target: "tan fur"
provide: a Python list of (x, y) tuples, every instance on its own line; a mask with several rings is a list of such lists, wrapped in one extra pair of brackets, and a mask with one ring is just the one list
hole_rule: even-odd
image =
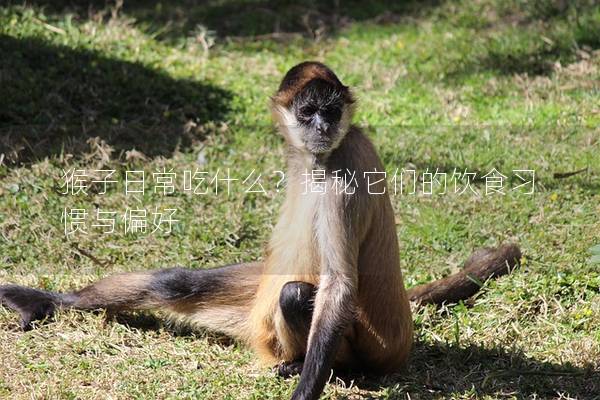
[[(359, 366), (384, 371), (396, 369), (405, 362), (412, 343), (412, 324), (410, 310), (399, 265), (397, 240), (393, 212), (388, 195), (368, 195), (364, 171), (383, 171), (383, 167), (371, 143), (358, 128), (350, 126), (354, 107), (350, 92), (346, 87), (350, 101), (346, 104), (340, 126), (344, 133), (330, 155), (313, 155), (304, 148), (300, 140), (302, 133), (288, 107), (294, 96), (312, 79), (317, 78), (340, 82), (319, 66), (310, 65), (272, 99), (273, 117), (287, 143), (287, 195), (267, 248), (264, 262), (247, 264), (223, 289), (212, 292), (210, 297), (194, 296), (166, 303), (145, 290), (152, 273), (132, 273), (107, 278), (81, 291), (84, 306), (93, 307), (95, 303), (120, 309), (157, 307), (195, 325), (224, 333), (248, 343), (266, 365), (302, 359), (319, 329), (316, 317), (309, 330), (298, 332), (288, 327), (279, 307), (279, 297), (283, 286), (292, 281), (306, 282), (319, 287), (314, 302), (314, 314), (322, 317), (321, 322), (341, 315), (349, 323), (335, 359), (337, 365), (343, 367)], [(306, 172), (320, 168), (325, 160), (318, 157), (339, 157), (341, 163), (354, 169), (358, 187), (354, 195), (335, 194), (333, 179), (326, 179), (326, 194), (305, 192)], [(376, 191), (383, 191), (386, 184), (382, 181)]]
[(211, 293), (209, 298), (194, 296), (188, 298), (166, 301), (157, 294), (150, 290), (148, 286), (153, 276), (151, 271), (119, 274), (105, 278), (77, 292), (77, 299), (73, 306), (80, 309), (95, 309), (104, 308), (112, 312), (116, 312), (140, 309), (161, 309), (174, 319), (217, 332), (223, 333), (237, 339), (248, 342), (251, 336), (251, 331), (248, 321), (248, 316), (254, 304), (253, 300), (262, 275), (263, 262), (248, 263), (243, 266), (244, 275), (234, 276), (222, 290)]
[(225, 292), (213, 294), (209, 299), (190, 299), (186, 301), (178, 301), (167, 309), (178, 318), (195, 326), (222, 333), (239, 340), (246, 342), (250, 341), (252, 331), (248, 316), (253, 306), (257, 288), (261, 279), (264, 264), (258, 262), (245, 264), (245, 275), (236, 277), (235, 282), (230, 282)]
[(126, 273), (110, 276), (99, 281), (93, 285), (85, 288), (78, 292), (81, 297), (79, 301), (79, 307), (91, 309), (103, 307), (107, 304), (111, 304), (110, 311), (118, 311), (136, 308), (152, 308), (154, 305), (147, 301), (148, 296), (145, 289), (151, 277), (151, 272), (135, 272), (133, 273)]
[(251, 324), (255, 329), (252, 336), (251, 343), (265, 363), (272, 363), (276, 361), (295, 359), (293, 357), (304, 350), (306, 340), (300, 340), (304, 346), (293, 346), (297, 339), (288, 337), (294, 332), (288, 332), (278, 312), (278, 298), (282, 288), (289, 281), (301, 281), (317, 285), (319, 281), (319, 262), (311, 226), (306, 223), (294, 226), (297, 222), (297, 215), (302, 215), (308, 220), (314, 219), (315, 204), (320, 200), (315, 196), (309, 195), (303, 196), (298, 185), (288, 182), (288, 194), (278, 222), (275, 227), (267, 249), (264, 274), (257, 292), (255, 304), (250, 316)]
[[(328, 181), (327, 194), (301, 194), (303, 174), (319, 165), (319, 160), (304, 150), (297, 137), (301, 133), (292, 120), (292, 115), (288, 108), (293, 98), (314, 77), (330, 79), (319, 67), (310, 66), (294, 85), (279, 93), (273, 99), (272, 108), (275, 121), (288, 144), (288, 193), (268, 247), (264, 275), (259, 286), (250, 321), (252, 327), (251, 344), (265, 363), (294, 360), (305, 353), (311, 337), (299, 337), (288, 329), (279, 311), (277, 300), (282, 287), (289, 281), (302, 281), (319, 285), (314, 308), (315, 315), (326, 314), (332, 311), (324, 308), (325, 299), (342, 313), (345, 305), (329, 297), (328, 284), (340, 287), (355, 300), (356, 308), (348, 312), (348, 319), (353, 321), (348, 329), (336, 358), (337, 366), (351, 366), (355, 364), (381, 371), (398, 369), (406, 360), (412, 344), (412, 319), (398, 259), (398, 248), (393, 212), (388, 195), (370, 195), (357, 189), (356, 198), (349, 200), (346, 196), (334, 194), (332, 182)], [(363, 171), (384, 170), (372, 145), (359, 129), (349, 126), (352, 110), (349, 105), (344, 114), (344, 129), (348, 130), (340, 149), (355, 168), (360, 187), (366, 187)], [(310, 335), (320, 334), (312, 326)]]

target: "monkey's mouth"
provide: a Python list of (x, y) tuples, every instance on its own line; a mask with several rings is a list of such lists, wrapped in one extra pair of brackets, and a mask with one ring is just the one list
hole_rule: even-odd
[(313, 153), (321, 153), (326, 152), (330, 150), (333, 143), (333, 138), (322, 136), (318, 136), (320, 137), (313, 138), (307, 141), (306, 146), (309, 151)]

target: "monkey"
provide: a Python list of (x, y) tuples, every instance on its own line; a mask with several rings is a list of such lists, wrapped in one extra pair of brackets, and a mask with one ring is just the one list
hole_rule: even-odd
[[(58, 293), (14, 285), (0, 285), (0, 303), (19, 312), (23, 331), (31, 329), (34, 321), (50, 318), (60, 308), (87, 310), (104, 309), (112, 313), (133, 310), (159, 310), (184, 319), (196, 326), (225, 334), (248, 345), (265, 365), (274, 366), (279, 376), (301, 375), (292, 396), (293, 400), (319, 399), (332, 370), (356, 370), (383, 374), (398, 370), (406, 364), (413, 341), (413, 326), (410, 302), (439, 304), (468, 298), (480, 288), (482, 281), (508, 272), (517, 265), (521, 255), (518, 246), (510, 244), (496, 249), (483, 249), (474, 253), (461, 271), (444, 279), (406, 290), (403, 282), (394, 214), (385, 180), (367, 182), (369, 172), (385, 170), (374, 146), (361, 129), (351, 123), (357, 102), (354, 95), (328, 66), (316, 61), (307, 61), (294, 66), (286, 73), (270, 103), (273, 120), (286, 145), (287, 182), (285, 197), (278, 221), (267, 244), (263, 260), (206, 269), (171, 268), (109, 276), (83, 289), (67, 293)], [(346, 191), (337, 190), (341, 179), (351, 183)], [(307, 171), (324, 171), (322, 179), (315, 179)], [(306, 184), (315, 185), (319, 191), (302, 190)]]

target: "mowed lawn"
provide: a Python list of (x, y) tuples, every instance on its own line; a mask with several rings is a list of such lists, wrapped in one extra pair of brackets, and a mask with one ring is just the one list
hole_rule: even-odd
[[(486, 283), (479, 295), (464, 304), (414, 309), (416, 345), (407, 370), (384, 378), (356, 375), (331, 380), (323, 396), (332, 399), (387, 398), (399, 399), (600, 398), (600, 264), (592, 262), (588, 249), (600, 242), (600, 5), (592, 1), (542, 1), (374, 2), (194, 1), (66, 1), (28, 1), (26, 6), (10, 0), (0, 7), (0, 281), (63, 291), (81, 287), (111, 273), (180, 265), (199, 269), (260, 258), (283, 197), (284, 146), (271, 125), (268, 101), (286, 70), (304, 59), (327, 62), (358, 97), (357, 123), (368, 132), (384, 161), (390, 186), (416, 171), (417, 181), (392, 194), (406, 285), (412, 286), (454, 273), (475, 248), (513, 241), (523, 248), (522, 266), (512, 274)], [(227, 339), (142, 313), (110, 319), (102, 313), (61, 312), (52, 323), (27, 333), (19, 332), (17, 315), (0, 307), (0, 398), (115, 398), (279, 399), (289, 397), (298, 379), (279, 380), (273, 371), (259, 366), (251, 352)], [(476, 174), (469, 189), (452, 177), (465, 171)], [(503, 175), (501, 193), (489, 190), (495, 171)], [(145, 193), (132, 193), (140, 171), (145, 171)], [(447, 177), (447, 188), (427, 183), (434, 173)], [(535, 187), (521, 186), (534, 171)], [(173, 209), (170, 233), (163, 218)], [(148, 225), (133, 225), (132, 214)], [(174, 177), (173, 190), (163, 181)]]

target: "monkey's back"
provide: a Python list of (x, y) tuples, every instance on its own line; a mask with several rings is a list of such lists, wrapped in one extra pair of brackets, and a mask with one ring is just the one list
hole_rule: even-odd
[(376, 174), (369, 183), (364, 172), (385, 171), (383, 166), (371, 141), (358, 128), (353, 127), (347, 137), (348, 154), (353, 156), (348, 165), (356, 171), (359, 190), (362, 186), (360, 196), (367, 203), (362, 205), (363, 213), (367, 220), (357, 221), (363, 230), (358, 259), (358, 296), (357, 319), (354, 325), (354, 339), (353, 348), (360, 353), (358, 357), (364, 362), (363, 368), (385, 371), (394, 370), (404, 365), (412, 345), (413, 335), (412, 317), (399, 262), (399, 251), (394, 214), (385, 180)]

